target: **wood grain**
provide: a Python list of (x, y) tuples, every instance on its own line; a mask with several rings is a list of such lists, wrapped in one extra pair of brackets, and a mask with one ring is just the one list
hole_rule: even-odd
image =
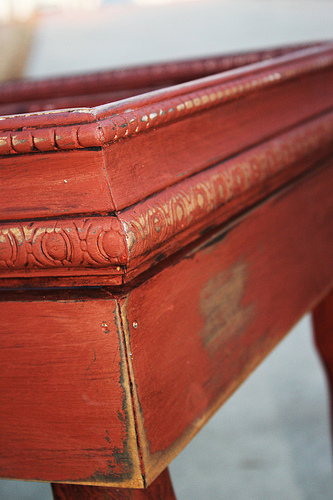
[[(178, 78), (230, 64), (230, 71), (99, 107), (0, 117), (0, 152), (0, 286), (12, 288), (0, 295), (0, 438), (0, 477), (53, 481), (56, 498), (175, 498), (166, 472), (154, 481), (200, 428), (306, 311), (311, 309), (333, 285), (332, 115), (333, 103), (333, 44), (326, 44), (278, 52), (271, 61), (254, 54), (235, 59), (173, 65), (133, 71), (137, 87), (166, 82), (161, 67)], [(317, 340), (330, 377), (332, 364), (328, 329), (331, 325), (331, 296), (316, 308)], [(3, 104), (23, 104), (21, 98), (36, 106), (31, 88), (26, 83), (4, 87)], [(56, 94), (60, 100), (76, 94), (81, 85), (75, 78)], [(114, 73), (117, 93), (127, 71)], [(35, 86), (41, 89), (41, 99), (49, 99), (45, 82)], [(96, 76), (85, 81), (95, 97)], [(66, 483), (101, 486), (96, 489)], [(22, 96), (13, 99), (21, 84)], [(258, 62), (247, 65), (252, 56)], [(125, 490), (148, 487), (144, 491)]]
[(208, 229), (212, 230), (218, 225), (224, 224), (234, 216), (244, 212), (279, 188), (297, 177), (333, 152), (333, 113), (328, 113), (305, 123), (239, 154), (230, 159), (180, 182), (173, 186), (136, 204), (128, 209), (118, 212), (118, 216), (124, 228), (128, 249), (128, 261), (124, 280), (127, 282), (141, 272), (192, 242)]

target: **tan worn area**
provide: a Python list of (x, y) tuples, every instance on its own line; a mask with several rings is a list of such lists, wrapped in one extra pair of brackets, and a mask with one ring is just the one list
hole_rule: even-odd
[(20, 78), (23, 74), (28, 56), (33, 42), (35, 27), (35, 20), (31, 20), (25, 23), (0, 24), (0, 44), (3, 49), (0, 53), (0, 81), (12, 80)]
[(239, 332), (243, 332), (252, 318), (251, 312), (252, 306), (243, 307), (242, 300), (245, 291), (246, 271), (246, 265), (242, 262), (237, 264), (227, 272), (221, 272), (211, 278), (201, 292), (200, 296), (201, 300), (200, 305), (205, 321), (204, 326), (201, 332), (204, 344), (208, 350), (213, 355), (216, 349), (230, 338), (235, 336)]

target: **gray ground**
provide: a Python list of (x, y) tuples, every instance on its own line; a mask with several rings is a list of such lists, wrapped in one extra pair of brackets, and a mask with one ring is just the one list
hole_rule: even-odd
[[(312, 344), (309, 318), (305, 318), (217, 414), (171, 465), (172, 478), (179, 500), (268, 500), (325, 500), (333, 498), (332, 471), (327, 415), (328, 411), (323, 375)], [(294, 0), (276, 1), (226, 0), (219, 2), (202, 1), (156, 5), (140, 4), (114, 4), (101, 14), (73, 16), (67, 15), (65, 21), (56, 17), (46, 20), (39, 28), (36, 43), (27, 68), (27, 75), (36, 76), (66, 73), (163, 60), (205, 55), (243, 49), (249, 49), (295, 42), (333, 38), (333, 2), (320, 0)], [(0, 481), (0, 500), (48, 500), (52, 499), (49, 484)]]

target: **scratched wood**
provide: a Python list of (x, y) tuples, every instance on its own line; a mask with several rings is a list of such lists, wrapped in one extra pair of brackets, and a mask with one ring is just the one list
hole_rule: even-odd
[(123, 342), (117, 319), (115, 300), (90, 300), (50, 300), (44, 299), (24, 301), (18, 298), (7, 300), (3, 297), (0, 306), (1, 341), (0, 350), (0, 467), (1, 477), (50, 481), (73, 481), (94, 484), (124, 485), (130, 487), (139, 487), (143, 484), (138, 455)]
[(185, 180), (136, 204), (128, 209), (118, 212), (118, 217), (125, 230), (128, 250), (126, 270), (124, 281), (129, 281), (140, 273), (197, 239), (199, 234), (204, 234), (247, 210), (266, 197), (312, 167), (318, 162), (333, 153), (333, 113), (325, 113), (319, 117), (234, 156), (230, 159)]
[(96, 487), (63, 484), (53, 484), (52, 488), (54, 500), (176, 500), (168, 471), (167, 469), (160, 474), (160, 475), (148, 488), (139, 490), (135, 489)]
[(122, 301), (123, 324), (126, 332), (137, 411), (139, 438), (143, 456), (145, 475), (148, 484), (165, 467), (203, 425), (215, 410), (221, 405), (304, 313), (312, 308), (325, 289), (332, 285), (333, 275), (332, 245), (333, 241), (333, 203), (331, 192), (333, 181), (333, 163), (287, 188), (253, 211), (242, 221), (232, 226), (177, 263), (165, 269), (131, 292)]

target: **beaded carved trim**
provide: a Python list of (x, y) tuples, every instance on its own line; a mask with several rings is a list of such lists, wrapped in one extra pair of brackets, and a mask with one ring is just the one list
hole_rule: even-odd
[(0, 224), (0, 271), (67, 268), (100, 268), (114, 266), (121, 266), (127, 262), (127, 248), (122, 226), (115, 216), (82, 219), (56, 220), (25, 222), (18, 224)]
[[(274, 61), (264, 62), (234, 70), (229, 73), (216, 75), (161, 91), (153, 92), (142, 97), (131, 98), (114, 104), (88, 109), (26, 115), (11, 117), (2, 117), (0, 136), (0, 155), (16, 154), (94, 147), (99, 147), (157, 126), (175, 121), (205, 110), (245, 96), (256, 91), (329, 67), (333, 66), (333, 49), (329, 47), (313, 47), (282, 56)], [(47, 126), (47, 120), (49, 116), (53, 124), (58, 120), (65, 124), (61, 126)], [(72, 119), (82, 113), (81, 123), (73, 123)], [(22, 130), (13, 130), (19, 126)]]

